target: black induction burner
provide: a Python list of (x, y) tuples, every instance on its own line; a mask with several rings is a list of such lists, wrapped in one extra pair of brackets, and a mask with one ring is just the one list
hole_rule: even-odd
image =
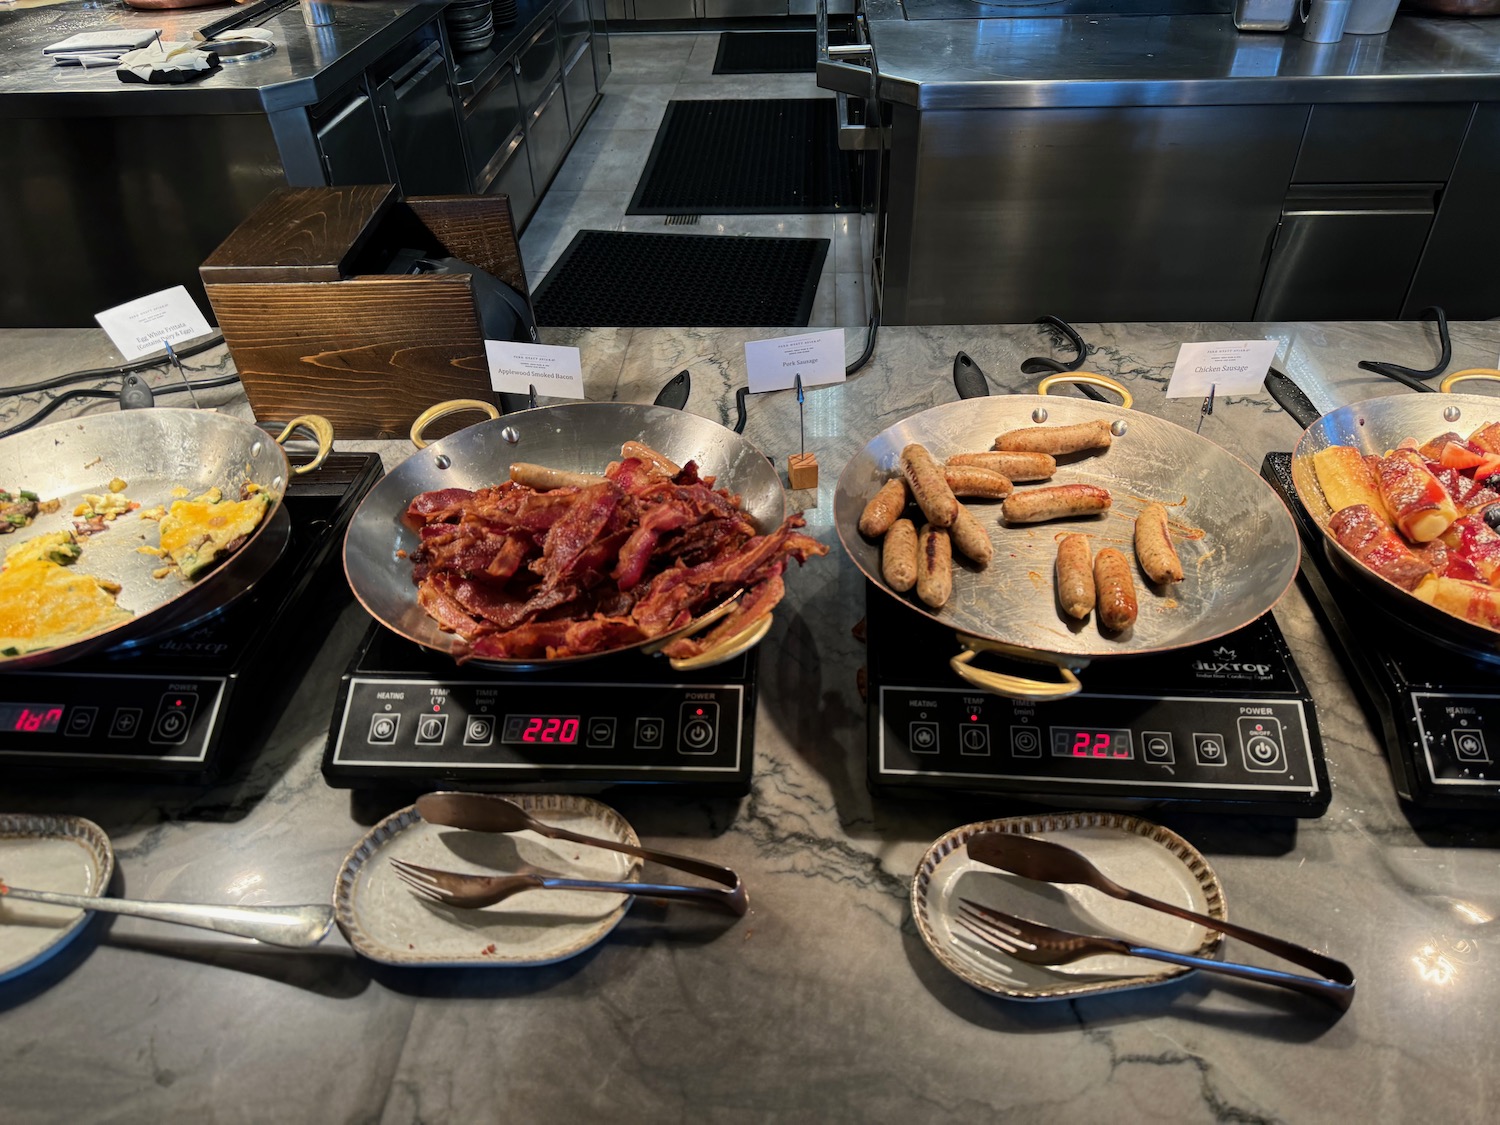
[(452, 787), (597, 793), (620, 785), (664, 785), (706, 794), (740, 795), (748, 791), (752, 773), (758, 647), (720, 666), (689, 672), (674, 672), (665, 659), (631, 652), (526, 672), (456, 664), (451, 656), (418, 646), (373, 622), (341, 681), (322, 770), (330, 785), (354, 788), (390, 786)]
[(1075, 808), (1138, 809), (1172, 805), (1204, 811), (1316, 817), (1328, 808), (1330, 792), (1312, 698), (1271, 613), (1216, 641), (1161, 654), (1101, 660), (1080, 671), (1081, 692), (1056, 701), (1020, 701), (977, 690), (958, 679), (948, 663), (959, 650), (953, 631), (910, 611), (883, 591), (867, 588), (869, 783), (875, 792), (903, 795), (960, 791), (1000, 795), (1027, 802)]
[(1288, 503), (1303, 537), (1303, 558), (1298, 579), (1311, 594), (1313, 605), (1346, 665), (1368, 714), (1381, 731), (1398, 795), (1417, 806), (1436, 808), (1494, 808), (1500, 800), (1500, 661), (1455, 649), (1419, 632), (1337, 572), (1321, 532), (1297, 499), (1290, 477), (1290, 454), (1273, 452), (1263, 462), (1262, 474)]
[(302, 669), (321, 646), (330, 611), (348, 597), (336, 548), (354, 508), (383, 473), (378, 455), (335, 453), (317, 471), (291, 478), (283, 502), (291, 521), (288, 545), (274, 565), (249, 591), (220, 611), (165, 635), (59, 665), (0, 674), (0, 772), (43, 775), (63, 772), (75, 782), (80, 770), (188, 781), (208, 781), (239, 756), (258, 747), (300, 682)]

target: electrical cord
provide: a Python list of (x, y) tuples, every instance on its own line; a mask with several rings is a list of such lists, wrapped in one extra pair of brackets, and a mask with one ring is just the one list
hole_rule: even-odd
[[(0, 438), (8, 437), (28, 429), (47, 418), (66, 403), (86, 399), (117, 399), (120, 393), (119, 389), (98, 389), (84, 388), (64, 392), (50, 401), (31, 417), (6, 429), (0, 431)], [(152, 389), (155, 396), (185, 392), (190, 388), (195, 391), (231, 385), (239, 381), (238, 374), (193, 382), (189, 384), (177, 383), (168, 384)]]
[[(145, 358), (115, 367), (82, 370), (24, 385), (0, 389), (0, 398), (12, 397), (56, 389), (73, 383), (120, 376), (169, 363), (171, 357), (164, 355)], [(199, 354), (223, 343), (223, 335), (216, 333), (197, 344), (177, 351), (178, 359), (185, 359)]]

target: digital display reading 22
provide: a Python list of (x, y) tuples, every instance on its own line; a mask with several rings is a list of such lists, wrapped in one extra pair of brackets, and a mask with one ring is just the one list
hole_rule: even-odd
[(570, 745), (577, 744), (581, 719), (577, 716), (552, 716), (506, 715), (502, 733), (502, 742), (509, 744), (549, 744)]
[(1131, 731), (1127, 729), (1093, 728), (1088, 729), (1051, 727), (1051, 755), (1057, 757), (1121, 760), (1132, 760), (1134, 756)]

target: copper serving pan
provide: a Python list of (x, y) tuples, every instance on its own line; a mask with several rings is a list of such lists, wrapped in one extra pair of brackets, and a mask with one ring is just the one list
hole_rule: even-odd
[[(418, 535), (402, 518), (415, 495), (444, 488), (478, 489), (507, 481), (511, 462), (526, 462), (574, 472), (602, 473), (628, 439), (642, 442), (681, 464), (695, 460), (703, 474), (716, 477), (716, 486), (740, 495), (744, 509), (761, 534), (774, 530), (786, 516), (786, 496), (776, 469), (749, 440), (717, 423), (684, 411), (651, 405), (579, 402), (531, 409), (498, 417), (492, 405), (474, 399), (434, 406), (414, 422), (412, 437), (419, 450), (375, 484), (350, 521), (344, 544), (344, 570), (354, 594), (371, 616), (406, 640), (449, 655), (456, 640), (419, 606), (409, 556), (419, 545)], [(755, 621), (745, 632), (697, 658), (671, 661), (677, 670), (709, 666), (729, 659), (761, 640), (771, 625), (768, 615)], [(461, 408), (490, 412), (491, 420), (467, 427), (427, 446), (420, 433), (430, 422)], [(664, 637), (602, 652), (561, 659), (473, 660), (474, 665), (520, 669), (548, 667), (635, 649), (658, 649)]]
[[(1500, 421), (1500, 399), (1490, 396), (1447, 393), (1402, 393), (1348, 405), (1327, 413), (1306, 429), (1293, 451), (1291, 466), (1293, 484), (1299, 500), (1323, 533), (1325, 545), (1341, 572), (1390, 604), (1404, 621), (1421, 631), (1436, 632), (1463, 648), (1467, 647), (1500, 654), (1500, 634), (1424, 602), (1405, 589), (1369, 570), (1338, 544), (1328, 525), (1333, 514), (1317, 480), (1312, 457), (1322, 449), (1336, 445), (1352, 446), (1365, 454), (1383, 455), (1409, 437), (1422, 443), (1451, 430), (1466, 435), (1488, 422)], [(1442, 391), (1471, 380), (1500, 380), (1500, 370), (1472, 369), (1451, 374), (1438, 385)]]
[[(844, 468), (834, 497), (834, 524), (847, 553), (875, 586), (916, 612), (954, 630), (962, 650), (951, 663), (955, 673), (978, 688), (1017, 698), (1058, 698), (1081, 690), (1075, 673), (1093, 660), (1156, 653), (1209, 641), (1243, 627), (1272, 608), (1294, 580), (1300, 556), (1296, 528), (1281, 499), (1253, 469), (1213, 443), (1171, 422), (1121, 406), (1042, 394), (971, 399), (931, 408), (892, 426), (870, 441)], [(1054, 481), (1035, 484), (1093, 483), (1110, 489), (1114, 503), (1106, 515), (1011, 527), (1001, 522), (999, 501), (965, 500), (996, 548), (992, 562), (981, 571), (955, 553), (953, 597), (939, 610), (889, 588), (881, 575), (879, 543), (865, 538), (857, 528), (864, 505), (895, 472), (901, 449), (919, 441), (937, 458), (990, 449), (997, 434), (1038, 423), (1066, 425), (1109, 418), (1116, 438), (1105, 454), (1061, 457)], [(1113, 545), (1133, 560), (1133, 520), (1146, 503), (1167, 504), (1187, 578), (1181, 583), (1155, 591), (1136, 570), (1139, 620), (1119, 635), (1102, 630), (1095, 615), (1080, 623), (1063, 614), (1055, 594), (1054, 570), (1057, 541), (1069, 531), (1087, 534), (1095, 551)], [(987, 673), (972, 663), (983, 650), (1057, 667), (1061, 680)], [(1079, 382), (1080, 372), (1043, 380), (1042, 390), (1056, 382)], [(1096, 376), (1086, 376), (1126, 396), (1125, 388)]]
[[(0, 441), (0, 486), (13, 493), (23, 489), (61, 502), (57, 512), (39, 515), (28, 527), (0, 538), (0, 553), (43, 533), (73, 529), (73, 513), (85, 494), (105, 494), (112, 478), (125, 481), (124, 495), (148, 510), (219, 487), (226, 498), (235, 498), (244, 484), (252, 481), (271, 496), (274, 505), (242, 547), (209, 572), (190, 581), (174, 571), (163, 578), (152, 577), (163, 561), (137, 549), (159, 543), (157, 525), (130, 511), (110, 523), (107, 530), (88, 537), (73, 570), (120, 583), (117, 603), (135, 615), (115, 626), (56, 647), (0, 659), (0, 669), (8, 670), (60, 663), (97, 649), (135, 642), (202, 618), (245, 591), (279, 555), (289, 536), (289, 523), (279, 504), (290, 475), (316, 469), (332, 446), (332, 428), (326, 420), (312, 416), (295, 419), (276, 438), (249, 422), (205, 410), (158, 408), (94, 414), (28, 430)], [(292, 470), (280, 443), (298, 426), (308, 426), (319, 435), (319, 454), (313, 462)]]

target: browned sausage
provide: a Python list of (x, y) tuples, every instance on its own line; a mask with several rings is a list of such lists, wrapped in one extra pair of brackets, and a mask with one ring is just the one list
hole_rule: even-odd
[(987, 566), (993, 557), (993, 545), (984, 526), (977, 520), (967, 508), (961, 504), (958, 516), (949, 530), (952, 543), (962, 553), (981, 567)]
[(1014, 493), (1004, 501), (1002, 509), (1005, 519), (1011, 523), (1031, 523), (1072, 516), (1098, 514), (1108, 510), (1112, 501), (1108, 489), (1088, 484), (1070, 484), (1028, 490)]
[(903, 474), (917, 503), (921, 508), (929, 523), (938, 528), (949, 528), (957, 515), (959, 503), (946, 482), (942, 469), (923, 446), (913, 443), (906, 446), (901, 455), (900, 462)]
[(529, 463), (517, 462), (510, 466), (509, 475), (511, 482), (541, 491), (570, 487), (581, 488), (604, 481), (602, 476), (559, 470)]
[(949, 599), (952, 589), (951, 547), (948, 530), (927, 524), (921, 529), (918, 542), (918, 574), (916, 586), (918, 594), (922, 601), (934, 608), (940, 607)]
[(1056, 578), (1059, 603), (1069, 616), (1079, 620), (1086, 619), (1095, 606), (1095, 591), (1092, 559), (1087, 537), (1077, 534), (1069, 534), (1059, 544), (1056, 563)]
[(914, 524), (909, 519), (896, 519), (886, 532), (882, 546), (882, 573), (888, 585), (899, 592), (909, 591), (916, 583), (918, 575), (918, 536)]
[(1106, 628), (1117, 631), (1127, 628), (1137, 619), (1137, 607), (1133, 579), (1128, 559), (1115, 548), (1104, 548), (1096, 556), (1094, 562), (1094, 581), (1100, 621)]
[(960, 466), (946, 465), (943, 470), (946, 481), (955, 496), (988, 499), (1002, 499), (1015, 491), (1012, 482), (1000, 473), (977, 466)]
[(1050, 479), (1056, 472), (1056, 459), (1047, 454), (1003, 451), (982, 452), (958, 454), (948, 458), (946, 464), (951, 467), (962, 466), (976, 466), (1000, 473), (1012, 481), (1031, 481)]
[(901, 515), (908, 501), (908, 490), (904, 478), (897, 477), (887, 481), (866, 506), (859, 521), (859, 530), (865, 535), (874, 539), (884, 535)]
[(1112, 443), (1111, 423), (1105, 419), (1093, 422), (1064, 426), (1035, 426), (1003, 433), (995, 441), (995, 449), (1000, 450), (1044, 453), (1055, 456), (1091, 449), (1106, 448)]
[(1170, 537), (1165, 506), (1153, 502), (1141, 511), (1135, 520), (1134, 542), (1137, 559), (1143, 572), (1150, 581), (1159, 584), (1175, 583), (1183, 580), (1184, 574), (1180, 559)]

